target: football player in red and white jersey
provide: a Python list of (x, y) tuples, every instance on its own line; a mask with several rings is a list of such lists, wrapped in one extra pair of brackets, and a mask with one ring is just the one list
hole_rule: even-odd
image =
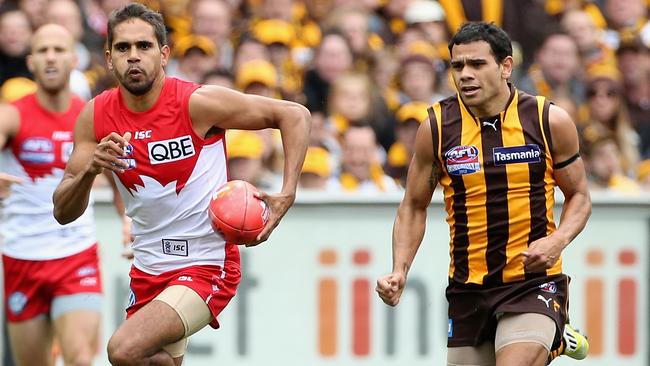
[(66, 365), (90, 365), (96, 352), (102, 302), (102, 288), (92, 209), (67, 225), (60, 225), (53, 217), (52, 195), (62, 177), (73, 146), (73, 131), (75, 122), (84, 105), (83, 101), (70, 93), (69, 76), (76, 63), (73, 37), (62, 27), (50, 24), (40, 27), (33, 36), (30, 54), (26, 60), (38, 86), (37, 91), (10, 104), (0, 106), (0, 147), (6, 148), (2, 151), (0, 182), (4, 216), (0, 228), (3, 237), (2, 258), (3, 262), (5, 310), (12, 353), (17, 365), (53, 365), (52, 350), (53, 334), (57, 339)]
[(220, 326), (216, 318), (234, 295), (241, 276), (237, 243), (227, 242), (212, 229), (207, 211), (211, 196), (227, 179), (225, 129), (232, 128), (250, 130), (278, 128), (281, 133), (285, 154), (283, 186), (278, 194), (258, 193), (270, 209), (270, 217), (265, 228), (250, 247), (266, 240), (294, 201), (298, 179), (306, 151), (312, 118), (306, 108), (296, 103), (243, 94), (223, 87), (194, 84), (166, 76), (163, 70), (170, 53), (162, 17), (141, 4), (132, 3), (114, 12), (109, 19), (106, 58), (108, 66), (119, 81), (118, 87), (103, 93), (87, 104), (78, 120), (75, 132), (75, 148), (68, 163), (65, 176), (54, 194), (55, 216), (60, 223), (68, 223), (83, 214), (87, 206), (87, 198), (95, 176), (105, 170), (112, 171), (132, 223), (134, 262), (130, 273), (131, 281), (127, 319), (115, 332), (108, 344), (108, 356), (112, 365), (181, 365), (188, 337), (209, 324), (214, 328)]

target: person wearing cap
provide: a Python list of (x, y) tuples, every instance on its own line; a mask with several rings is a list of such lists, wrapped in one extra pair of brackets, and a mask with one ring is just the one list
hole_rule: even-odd
[(302, 72), (298, 66), (293, 62), (292, 55), (292, 49), (297, 40), (297, 35), (294, 28), (291, 23), (278, 19), (267, 19), (258, 21), (253, 25), (252, 30), (253, 36), (266, 46), (269, 52), (270, 60), (275, 68), (278, 75), (279, 87), (285, 99), (295, 99), (302, 85)]
[(635, 168), (639, 161), (639, 136), (632, 127), (623, 97), (623, 92), (620, 74), (616, 68), (609, 67), (593, 69), (588, 76), (586, 86), (587, 104), (586, 102), (588, 116), (585, 123), (589, 125), (600, 125), (611, 134), (620, 150), (622, 162), (622, 170), (625, 175), (633, 176)]
[(428, 117), (427, 109), (429, 105), (422, 102), (412, 102), (404, 105), (399, 108), (396, 114), (396, 118), (398, 123), (395, 129), (396, 142), (392, 145), (388, 151), (385, 172), (397, 181), (404, 187), (406, 182), (406, 176), (409, 163), (413, 155), (416, 135), (421, 122), (426, 120)]
[(215, 68), (217, 64), (216, 46), (210, 38), (198, 35), (189, 35), (179, 38), (175, 44), (176, 60), (176, 64), (171, 64), (168, 68), (168, 73), (172, 76), (183, 80), (195, 82), (201, 82), (208, 71)]
[(23, 97), (29, 94), (33, 93), (37, 91), (37, 84), (33, 81), (25, 77), (14, 77), (7, 80), (1, 85), (0, 90), (0, 102), (10, 103)]
[(259, 95), (267, 97), (277, 97), (276, 90), (278, 77), (275, 69), (270, 62), (263, 60), (252, 60), (241, 65), (236, 73), (235, 82), (237, 88), (243, 92), (246, 93)]
[(228, 130), (226, 137), (226, 143), (228, 155), (229, 180), (242, 180), (247, 181), (259, 188), (265, 190), (279, 187), (281, 181), (280, 177), (274, 176), (264, 165), (263, 159), (266, 147), (264, 140), (257, 132), (240, 130)]
[(404, 19), (408, 27), (414, 27), (421, 30), (427, 37), (436, 50), (438, 57), (448, 59), (449, 54), (447, 51), (448, 36), (447, 27), (445, 20), (445, 12), (438, 2), (429, 0), (416, 0), (409, 4), (404, 14)]
[(322, 191), (331, 189), (329, 182), (332, 172), (330, 152), (321, 147), (313, 146), (308, 148), (303, 165), (299, 180), (299, 188), (305, 190), (315, 190)]

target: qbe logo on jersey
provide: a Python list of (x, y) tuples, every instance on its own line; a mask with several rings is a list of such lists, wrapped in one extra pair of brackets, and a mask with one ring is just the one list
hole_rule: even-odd
[(475, 146), (472, 145), (468, 146), (456, 146), (448, 150), (445, 154), (447, 171), (452, 175), (461, 175), (474, 173), (480, 170), (479, 155), (479, 149)]
[(148, 149), (150, 162), (152, 165), (172, 162), (188, 158), (196, 154), (192, 139), (190, 135), (186, 135), (172, 139), (152, 142), (148, 143)]

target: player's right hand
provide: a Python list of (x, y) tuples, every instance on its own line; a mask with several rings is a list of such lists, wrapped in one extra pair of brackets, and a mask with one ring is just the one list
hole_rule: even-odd
[(0, 199), (4, 199), (8, 197), (10, 192), (10, 186), (13, 184), (20, 184), (23, 182), (21, 178), (8, 174), (4, 173), (0, 173)]
[(376, 291), (384, 303), (391, 306), (395, 306), (398, 304), (405, 285), (406, 279), (405, 275), (399, 272), (395, 272), (384, 276), (378, 279), (377, 282)]
[(126, 168), (128, 168), (128, 163), (118, 158), (124, 156), (125, 152), (124, 148), (128, 145), (131, 137), (131, 133), (127, 132), (122, 136), (115, 132), (112, 133), (103, 138), (96, 146), (92, 161), (88, 169), (89, 173), (97, 175), (102, 173), (104, 169), (108, 169), (117, 173), (123, 173)]

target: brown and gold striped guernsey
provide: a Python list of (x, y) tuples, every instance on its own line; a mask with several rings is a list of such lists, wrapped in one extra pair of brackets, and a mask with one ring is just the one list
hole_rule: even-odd
[[(452, 281), (490, 286), (542, 276), (544, 273), (527, 273), (524, 268), (522, 254), (532, 242), (553, 232), (555, 228), (553, 213), (555, 181), (553, 175), (552, 144), (548, 120), (549, 102), (543, 97), (527, 95), (511, 86), (511, 96), (505, 111), (491, 118), (480, 120), (472, 115), (457, 95), (435, 104), (428, 109), (432, 133), (434, 152), (442, 168), (440, 183), (444, 190), (447, 221), (450, 227), (450, 260), (449, 276)], [(562, 270), (561, 258), (554, 267), (546, 271), (546, 275), (560, 274)]]

